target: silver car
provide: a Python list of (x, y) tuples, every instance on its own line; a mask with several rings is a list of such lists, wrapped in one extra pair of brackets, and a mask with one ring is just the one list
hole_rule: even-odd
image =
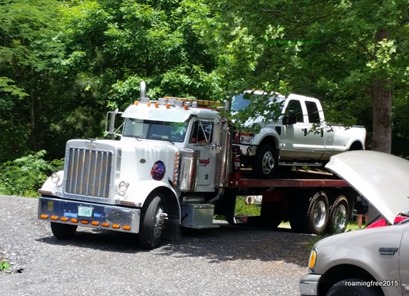
[[(391, 226), (354, 231), (332, 236), (321, 240), (315, 244), (311, 252), (308, 264), (309, 272), (300, 279), (300, 295), (360, 295), (364, 296), (381, 295), (409, 295), (409, 218), (399, 223)], [(409, 161), (389, 154), (371, 151), (350, 151), (332, 157), (326, 167), (331, 171), (347, 181), (358, 193), (369, 201), (389, 223), (393, 224), (395, 217), (405, 209), (409, 208)]]

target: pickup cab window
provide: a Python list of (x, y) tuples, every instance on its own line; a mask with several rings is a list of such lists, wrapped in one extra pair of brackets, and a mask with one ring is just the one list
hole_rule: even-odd
[(322, 123), (320, 121), (319, 111), (316, 103), (311, 101), (307, 101), (305, 102), (308, 114), (309, 122), (310, 123), (318, 124)]
[(285, 113), (285, 115), (288, 115), (296, 118), (296, 122), (304, 122), (302, 107), (300, 101), (296, 100), (290, 100), (287, 106)]

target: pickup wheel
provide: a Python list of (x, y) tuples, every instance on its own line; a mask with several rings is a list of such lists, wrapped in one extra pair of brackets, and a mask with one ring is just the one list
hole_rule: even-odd
[(156, 193), (147, 205), (143, 207), (142, 211), (140, 231), (139, 238), (139, 243), (143, 248), (152, 249), (159, 247), (162, 243), (162, 236), (166, 218), (167, 220), (167, 215), (164, 210), (164, 206), (163, 197), (161, 193)]
[(77, 226), (75, 225), (66, 224), (51, 222), (51, 229), (53, 234), (57, 239), (61, 239), (62, 240), (71, 238), (74, 236), (77, 229)]
[(273, 145), (266, 143), (259, 145), (255, 158), (255, 161), (253, 165), (253, 172), (256, 177), (264, 179), (271, 178), (273, 175), (277, 166), (277, 155), (276, 150)]
[(328, 232), (332, 234), (342, 233), (346, 230), (348, 222), (349, 205), (348, 201), (346, 197), (342, 195), (341, 195), (336, 198), (336, 199), (331, 207), (329, 214)]
[(328, 199), (324, 192), (318, 192), (310, 199), (306, 217), (307, 221), (308, 232), (314, 234), (320, 234), (324, 232), (327, 226), (329, 214), (329, 204)]
[(379, 287), (355, 286), (350, 285), (350, 283), (357, 282), (362, 282), (362, 280), (360, 279), (347, 279), (338, 282), (331, 287), (326, 295), (329, 296), (342, 296), (346, 295), (369, 296), (379, 296), (383, 295), (380, 288)]

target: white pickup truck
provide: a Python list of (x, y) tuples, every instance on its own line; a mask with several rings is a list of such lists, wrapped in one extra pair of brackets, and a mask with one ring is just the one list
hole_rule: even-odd
[[(291, 94), (287, 97), (276, 93), (268, 95), (260, 91), (248, 91), (233, 97), (231, 107), (232, 114), (236, 114), (251, 106), (251, 102), (263, 100), (265, 108), (259, 116), (251, 118), (244, 122), (244, 126), (247, 127), (255, 124), (260, 128), (255, 132), (249, 132), (239, 127), (233, 138), (233, 142), (236, 147), (236, 152), (240, 154), (241, 158), (245, 158), (252, 164), (253, 172), (258, 178), (271, 178), (278, 167), (309, 166), (321, 166), (327, 162), (332, 155), (349, 150), (361, 150), (365, 148), (366, 129), (361, 126), (346, 127), (333, 125), (326, 123), (322, 106), (318, 99), (301, 95)], [(280, 110), (279, 115), (273, 115), (269, 110)]]

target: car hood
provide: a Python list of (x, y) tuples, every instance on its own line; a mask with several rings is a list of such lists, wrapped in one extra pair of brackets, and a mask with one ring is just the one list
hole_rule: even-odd
[(326, 166), (326, 168), (348, 182), (357, 192), (371, 203), (386, 219), (389, 223), (393, 224), (395, 217), (406, 208), (409, 208), (409, 161), (393, 155), (374, 151), (360, 150), (362, 151), (352, 151), (339, 154), (331, 157), (330, 161)]

